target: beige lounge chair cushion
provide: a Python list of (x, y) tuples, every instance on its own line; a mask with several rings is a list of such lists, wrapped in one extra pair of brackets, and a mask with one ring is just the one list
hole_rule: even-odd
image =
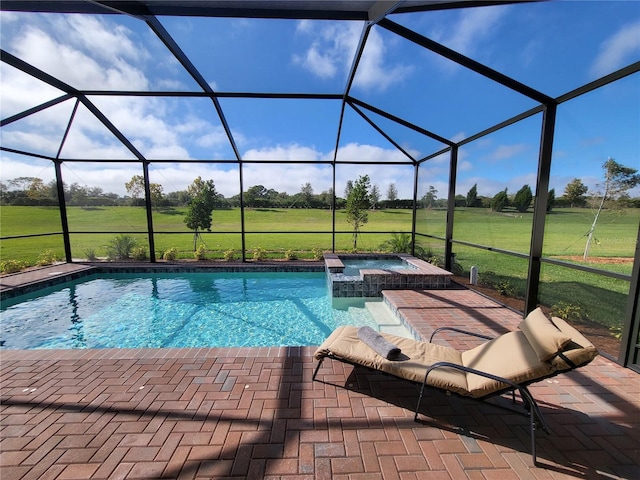
[[(383, 337), (401, 349), (402, 354), (399, 360), (388, 360), (377, 353), (358, 338), (356, 327), (350, 326), (337, 327), (316, 351), (314, 355), (318, 360), (330, 354), (342, 360), (385, 372), (410, 381), (422, 383), (427, 367), (435, 363), (443, 361), (461, 365), (461, 354), (454, 349), (443, 346), (382, 333)], [(449, 368), (436, 369), (429, 375), (428, 384), (438, 388), (458, 393), (463, 395), (467, 395), (466, 373)]]
[[(513, 331), (500, 336), (475, 348), (462, 352), (461, 357), (464, 366), (492, 374), (517, 383), (523, 383), (550, 375), (555, 370), (549, 362), (540, 361), (536, 352), (532, 347), (524, 333), (520, 331)], [(468, 394), (476, 399), (504, 389), (506, 384), (474, 374), (468, 373), (467, 378)]]
[[(569, 359), (575, 366), (579, 366), (587, 364), (593, 360), (598, 354), (596, 347), (585, 337), (577, 330), (562, 319), (557, 317), (552, 317), (552, 322), (565, 334), (569, 336), (571, 340), (563, 349), (563, 355)], [(551, 360), (552, 365), (559, 371), (563, 371), (575, 368), (574, 366), (568, 364), (560, 355)]]
[(571, 340), (571, 336), (564, 333), (546, 317), (539, 307), (528, 314), (526, 318), (520, 323), (519, 328), (524, 334), (535, 351), (539, 360), (543, 362), (552, 358), (566, 346)]

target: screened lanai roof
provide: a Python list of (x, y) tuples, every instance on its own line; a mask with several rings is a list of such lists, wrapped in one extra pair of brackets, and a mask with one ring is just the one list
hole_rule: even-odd
[[(585, 184), (596, 180), (602, 159), (612, 155), (628, 166), (638, 162), (638, 119), (640, 40), (640, 2), (270, 1), (158, 1), (2, 1), (1, 119), (3, 180), (20, 176), (53, 177), (46, 161), (81, 162), (99, 160), (105, 167), (71, 166), (77, 183), (101, 185), (104, 190), (121, 193), (132, 171), (115, 166), (115, 161), (151, 161), (159, 172), (173, 162), (165, 191), (184, 189), (194, 178), (195, 163), (300, 162), (411, 165), (428, 159), (434, 184), (447, 168), (440, 153), (520, 116), (527, 119), (474, 142), (460, 158), (461, 189), (467, 189), (490, 168), (495, 177), (479, 184), (482, 195), (514, 178), (518, 186), (535, 174), (543, 105), (613, 73), (620, 81), (565, 110), (557, 125), (563, 135), (557, 139), (553, 151), (581, 162)], [(260, 183), (293, 193), (318, 172), (299, 168), (289, 177), (247, 179), (245, 186)], [(237, 187), (225, 191), (226, 166), (208, 172), (225, 195), (237, 193)], [(389, 167), (380, 183), (414, 181), (412, 176)], [(557, 187), (561, 190), (572, 172), (557, 172)], [(190, 170), (177, 163), (195, 162)]]

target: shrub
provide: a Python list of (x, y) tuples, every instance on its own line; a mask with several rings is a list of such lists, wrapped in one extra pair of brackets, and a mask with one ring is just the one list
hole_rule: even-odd
[(206, 248), (204, 245), (200, 245), (196, 250), (194, 253), (194, 257), (198, 260), (205, 260), (206, 258)]
[(124, 260), (130, 258), (131, 252), (136, 246), (137, 242), (132, 236), (122, 234), (117, 236), (110, 241), (107, 247), (107, 258), (109, 261), (120, 260)]
[(323, 260), (324, 257), (322, 249), (321, 249), (317, 247), (312, 248), (313, 260), (320, 261), (318, 260)]
[(224, 257), (223, 257), (225, 261), (230, 261), (234, 260), (235, 253), (233, 249), (229, 249), (224, 252)]
[(619, 340), (622, 338), (623, 332), (623, 327), (621, 326), (611, 326), (609, 329), (611, 335), (615, 338)]
[(576, 322), (580, 322), (582, 319), (587, 317), (586, 313), (582, 310), (584, 309), (578, 305), (572, 304), (565, 302), (560, 302), (551, 307), (551, 314), (564, 320)]
[(517, 278), (515, 285), (512, 281), (501, 276), (492, 271), (487, 271), (478, 274), (478, 285), (496, 290), (496, 292), (502, 295), (515, 298), (524, 298), (525, 294), (523, 288), (520, 287)]
[(503, 280), (495, 284), (495, 288), (498, 293), (505, 296), (512, 297), (516, 297), (516, 290), (514, 286), (509, 281)]
[(15, 260), (8, 260), (0, 263), (0, 271), (3, 273), (15, 273), (21, 271), (28, 266), (23, 262)]
[(285, 259), (289, 261), (297, 260), (298, 258), (296, 254), (292, 249), (288, 249), (285, 253)]
[(401, 233), (393, 232), (392, 237), (381, 244), (380, 249), (384, 251), (395, 253), (402, 253), (411, 254), (413, 249), (413, 255), (419, 258), (423, 258), (428, 255), (426, 250), (421, 246), (417, 244), (414, 247), (411, 235), (406, 233)]
[(478, 278), (478, 285), (485, 287), (492, 288), (499, 282), (498, 277), (496, 273), (489, 270), (482, 273), (479, 273)]
[(132, 250), (132, 255), (135, 260), (140, 261), (146, 260), (148, 258), (147, 251), (145, 247), (134, 247)]
[(88, 261), (89, 261), (93, 262), (97, 260), (97, 256), (95, 250), (91, 248), (85, 251), (85, 255)]
[(264, 261), (266, 258), (266, 251), (264, 248), (260, 247), (256, 247), (253, 253), (253, 259), (257, 261)]
[(37, 262), (37, 265), (41, 266), (50, 265), (54, 263), (59, 260), (59, 258), (56, 253), (51, 250), (46, 250), (40, 254), (39, 258)]
[(171, 261), (176, 260), (177, 256), (178, 256), (178, 252), (177, 248), (173, 247), (164, 252), (163, 257), (163, 259), (167, 261)]
[(444, 257), (441, 255), (432, 254), (421, 258), (422, 258), (429, 263), (436, 266), (440, 268), (444, 268), (445, 266)]
[(380, 246), (382, 250), (387, 251), (394, 253), (411, 253), (412, 244), (412, 240), (410, 235), (405, 233), (398, 234), (397, 232), (392, 233), (392, 238), (387, 240)]

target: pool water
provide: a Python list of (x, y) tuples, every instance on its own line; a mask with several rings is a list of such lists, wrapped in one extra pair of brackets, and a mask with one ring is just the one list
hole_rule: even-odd
[(353, 304), (341, 304), (338, 309), (328, 294), (325, 273), (189, 273), (185, 274), (111, 274), (89, 277), (4, 302), (0, 314), (0, 346), (11, 349), (76, 348), (119, 348), (296, 346), (318, 345), (340, 324), (369, 324), (375, 327), (375, 321), (358, 307), (353, 315)]
[(344, 268), (343, 275), (356, 276), (360, 275), (360, 269), (378, 269), (398, 271), (413, 269), (410, 265), (398, 258), (392, 258), (388, 259), (343, 259)]

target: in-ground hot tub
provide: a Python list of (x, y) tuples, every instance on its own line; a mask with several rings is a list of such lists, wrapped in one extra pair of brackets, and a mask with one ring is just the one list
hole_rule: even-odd
[(332, 297), (380, 297), (383, 290), (400, 289), (440, 289), (448, 287), (452, 273), (436, 266), (407, 254), (340, 254), (324, 253), (328, 285)]

